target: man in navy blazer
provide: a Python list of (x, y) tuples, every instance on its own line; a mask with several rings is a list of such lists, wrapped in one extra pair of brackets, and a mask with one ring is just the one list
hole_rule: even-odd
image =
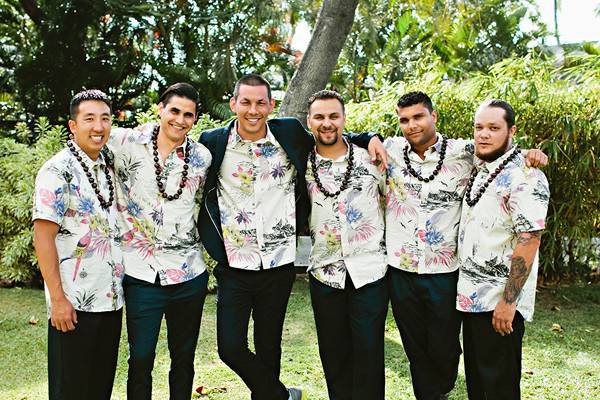
[[(204, 199), (198, 220), (198, 227), (203, 244), (209, 254), (218, 264), (214, 271), (218, 284), (217, 309), (217, 328), (219, 357), (242, 378), (251, 391), (253, 400), (271, 400), (302, 399), (304, 394), (300, 389), (286, 387), (279, 381), (282, 330), (288, 301), (295, 276), (294, 266), (296, 235), (304, 230), (308, 223), (309, 203), (305, 177), (308, 155), (314, 145), (314, 139), (295, 118), (278, 118), (266, 120), (274, 107), (269, 83), (262, 76), (251, 74), (241, 78), (236, 84), (229, 106), (238, 118), (227, 126), (203, 132), (199, 141), (210, 150), (213, 159), (204, 187)], [(370, 133), (350, 137), (358, 146), (372, 148), (371, 155), (376, 154), (385, 163), (385, 153), (379, 139), (373, 139)], [(254, 321), (255, 354), (248, 349), (247, 336), (250, 314)]]

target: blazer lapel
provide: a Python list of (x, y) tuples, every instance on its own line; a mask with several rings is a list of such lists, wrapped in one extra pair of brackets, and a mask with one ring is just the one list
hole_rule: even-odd
[[(270, 121), (267, 121), (269, 128), (273, 134), (276, 139), (283, 148), (287, 155), (287, 156), (294, 166), (297, 171), (302, 171), (306, 168), (302, 164), (302, 163), (299, 157), (299, 149), (295, 148), (298, 144), (294, 142), (292, 135), (285, 134), (279, 129), (280, 127)], [(286, 129), (282, 127), (281, 128)]]
[(212, 163), (215, 167), (220, 168), (223, 161), (227, 145), (229, 134), (235, 122), (235, 119), (226, 127), (224, 127), (222, 131), (218, 134), (217, 140), (214, 159)]

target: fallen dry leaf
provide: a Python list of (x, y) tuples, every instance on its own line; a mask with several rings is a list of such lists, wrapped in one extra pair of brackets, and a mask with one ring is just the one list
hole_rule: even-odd
[(203, 396), (208, 396), (209, 394), (218, 393), (224, 393), (228, 392), (226, 387), (216, 387), (198, 386), (195, 390), (194, 397), (197, 398)]
[(31, 317), (30, 315), (30, 318), (28, 322), (31, 325), (36, 325), (39, 321), (39, 319), (32, 315)]

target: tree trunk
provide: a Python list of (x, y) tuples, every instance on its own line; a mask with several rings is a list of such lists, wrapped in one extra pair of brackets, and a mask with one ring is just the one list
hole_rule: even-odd
[(324, 0), (317, 19), (311, 40), (299, 66), (291, 80), (286, 94), (281, 105), (279, 115), (299, 118), (302, 124), (306, 126), (307, 104), (308, 97), (317, 91), (324, 89), (337, 63), (338, 58), (347, 37), (351, 30), (354, 19), (354, 14), (359, 0)]
[(560, 0), (554, 0), (554, 33), (557, 43), (558, 46), (561, 46), (559, 33), (558, 28), (558, 13), (560, 9)]

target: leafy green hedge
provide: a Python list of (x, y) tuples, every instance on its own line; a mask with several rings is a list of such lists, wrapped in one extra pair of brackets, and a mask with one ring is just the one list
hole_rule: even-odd
[[(520, 59), (510, 59), (496, 65), (488, 75), (477, 75), (466, 81), (456, 83), (445, 81), (438, 75), (423, 76), (409, 82), (396, 82), (380, 90), (371, 102), (347, 105), (348, 129), (353, 131), (372, 130), (387, 136), (400, 134), (395, 113), (395, 105), (400, 95), (411, 90), (420, 90), (430, 94), (438, 113), (438, 130), (451, 137), (473, 138), (473, 112), (484, 99), (501, 98), (511, 103), (517, 115), (516, 141), (524, 148), (540, 148), (550, 157), (549, 165), (543, 169), (549, 180), (551, 193), (546, 232), (542, 240), (540, 263), (542, 274), (547, 278), (586, 274), (599, 267), (600, 255), (600, 160), (600, 69), (597, 57), (580, 67), (581, 75), (575, 70), (558, 70), (552, 65), (533, 56)], [(590, 69), (590, 64), (595, 65), (595, 69)]]
[[(548, 278), (585, 274), (598, 267), (600, 256), (598, 248), (600, 233), (600, 169), (598, 155), (600, 151), (600, 64), (597, 56), (582, 63), (579, 69), (557, 70), (549, 63), (533, 57), (505, 61), (495, 66), (489, 75), (477, 75), (466, 81), (456, 83), (447, 81), (433, 74), (420, 77), (409, 82), (397, 82), (381, 89), (375, 96), (373, 101), (347, 105), (348, 131), (376, 130), (385, 136), (399, 134), (394, 108), (398, 97), (409, 90), (423, 90), (431, 95), (439, 114), (438, 129), (451, 137), (472, 137), (472, 115), (478, 104), (486, 98), (497, 97), (510, 101), (517, 113), (517, 141), (525, 148), (539, 147), (550, 156), (550, 164), (544, 170), (551, 184), (551, 201), (547, 221), (547, 229), (542, 241), (541, 258), (541, 272)], [(45, 160), (64, 146), (65, 128), (51, 125), (44, 119), (39, 119), (32, 134), (24, 124), (19, 125), (15, 134), (0, 139), (0, 280), (23, 282), (32, 278), (37, 270), (32, 247), (31, 210), (34, 179), (38, 169)], [(224, 124), (207, 116), (201, 116), (191, 135), (197, 137), (202, 130)], [(138, 123), (156, 120), (156, 108), (137, 115)], [(33, 136), (40, 138), (31, 145), (26, 143)]]

